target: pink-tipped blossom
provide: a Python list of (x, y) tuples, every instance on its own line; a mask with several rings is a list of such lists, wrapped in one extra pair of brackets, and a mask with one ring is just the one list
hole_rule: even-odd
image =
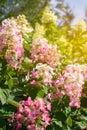
[(87, 78), (87, 66), (86, 64), (82, 65), (78, 64), (69, 64), (71, 65), (67, 65), (65, 69), (65, 71), (63, 71), (63, 73), (59, 75), (57, 79), (53, 81), (53, 84), (55, 88), (55, 92), (50, 91), (50, 93), (48, 95), (48, 99), (51, 100), (55, 99), (56, 98), (61, 98), (65, 95), (67, 95), (68, 96), (70, 100), (69, 104), (71, 107), (75, 107), (80, 108), (80, 99), (82, 95), (83, 86)]
[(37, 84), (38, 83), (34, 80), (33, 79), (30, 83), (31, 86), (36, 86)]
[(87, 76), (86, 72), (87, 74), (87, 67), (86, 65), (74, 64), (70, 64), (72, 65), (67, 65), (65, 70), (63, 74), (64, 82), (64, 87), (66, 95), (69, 96), (70, 100), (69, 106), (70, 105), (71, 107), (75, 107), (80, 108), (80, 97), (82, 96), (82, 92), (83, 86), (85, 82)]
[(60, 60), (60, 54), (58, 50), (56, 45), (48, 44), (47, 40), (43, 38), (39, 38), (35, 40), (31, 45), (31, 58), (34, 63), (37, 62), (47, 63), (49, 65), (54, 68), (57, 66)]
[[(9, 18), (4, 20), (3, 19), (2, 24), (0, 28), (0, 53), (3, 53), (5, 57), (5, 58), (10, 66), (11, 66), (16, 69), (19, 69), (20, 67), (20, 62), (21, 62), (20, 60), (22, 56), (23, 58), (24, 49), (23, 44), (23, 40), (21, 32), (21, 30), (19, 30), (17, 23), (15, 19), (9, 19)], [(5, 52), (4, 50), (5, 47)]]
[[(43, 130), (46, 130), (46, 128), (50, 123), (51, 118), (50, 120), (49, 110), (51, 110), (51, 105), (50, 103), (46, 104), (44, 100), (44, 99), (32, 100), (31, 99), (29, 96), (28, 98), (25, 102), (24, 100), (22, 101), (21, 102), (19, 105), (17, 113), (14, 115), (14, 119), (13, 119), (15, 123), (14, 124), (14, 125), (16, 129), (17, 130), (21, 130), (22, 126), (25, 126), (27, 130), (38, 130), (38, 127), (36, 126), (41, 125), (43, 127), (44, 125), (45, 129)], [(13, 118), (13, 115), (12, 116)]]
[[(39, 63), (35, 65), (37, 66), (34, 68), (33, 69), (31, 73), (32, 73), (31, 76), (31, 78), (35, 78), (33, 79), (38, 80), (40, 81), (37, 81), (39, 85), (40, 83), (43, 84), (51, 84), (52, 83), (52, 79), (54, 75), (54, 69), (48, 65), (47, 64)], [(34, 80), (34, 82), (35, 82), (35, 81)]]

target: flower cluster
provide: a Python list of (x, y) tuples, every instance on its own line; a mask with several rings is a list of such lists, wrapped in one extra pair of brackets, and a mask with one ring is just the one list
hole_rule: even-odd
[(50, 93), (46, 96), (48, 96), (48, 99), (52, 100), (58, 98), (62, 98), (64, 95), (63, 87), (64, 81), (64, 79), (62, 75), (60, 74), (57, 79), (53, 81), (53, 87), (52, 88), (56, 90), (52, 93), (50, 90)]
[(22, 32), (21, 33), (27, 37), (30, 36), (28, 34), (33, 31), (33, 29), (30, 25), (25, 16), (26, 15), (20, 15), (16, 17), (18, 18), (14, 20), (17, 22), (18, 29)]
[[(46, 64), (43, 64), (43, 63), (38, 63), (38, 64), (37, 63), (35, 68), (34, 67), (31, 74), (32, 79), (36, 79), (37, 80), (39, 79), (39, 84), (51, 84), (52, 83), (52, 79), (54, 74), (54, 69), (48, 65)], [(35, 83), (35, 82), (32, 82)], [(33, 81), (34, 81), (34, 80)]]
[[(5, 52), (5, 56), (6, 59), (9, 65), (17, 69), (19, 66), (17, 65), (22, 62), (24, 50), (23, 45), (23, 39), (19, 29), (18, 29), (16, 21), (13, 19), (9, 19), (9, 18), (3, 21), (2, 22), (2, 26), (0, 28), (0, 53)], [(19, 59), (19, 63), (18, 62)], [(5, 51), (4, 50), (5, 48)]]
[(69, 104), (70, 106), (79, 108), (80, 106), (80, 97), (82, 96), (82, 92), (83, 84), (84, 84), (87, 77), (87, 65), (73, 64), (69, 65), (68, 66), (67, 64), (66, 69), (63, 75), (64, 81), (64, 88), (66, 92), (66, 93), (69, 97), (70, 98), (70, 102)]
[(86, 65), (74, 64), (69, 64), (71, 65), (67, 65), (64, 72), (63, 73), (62, 75), (61, 73), (55, 81), (53, 81), (53, 84), (55, 88), (55, 92), (53, 94), (52, 92), (48, 94), (48, 99), (52, 100), (53, 99), (57, 98), (61, 98), (65, 95), (67, 95), (69, 97), (70, 101), (69, 106), (74, 107), (80, 108), (80, 97), (82, 97), (82, 92), (83, 86), (87, 78), (87, 65), (85, 64)]
[(54, 86), (59, 87), (61, 84), (62, 86), (61, 92), (65, 92), (63, 94), (68, 96), (70, 99), (70, 103), (68, 104), (72, 107), (76, 107), (79, 108), (80, 106), (80, 98), (82, 95), (83, 83), (84, 85), (86, 78), (87, 80), (87, 65), (73, 64), (69, 64), (71, 65), (67, 65), (65, 70), (61, 77), (60, 77), (54, 82)]
[(52, 14), (52, 10), (51, 12), (48, 7), (46, 7), (43, 13), (42, 19), (41, 20), (43, 24), (50, 23), (55, 23), (56, 24), (57, 23), (57, 19), (59, 19), (56, 17), (58, 16), (53, 13)]
[[(9, 121), (10, 123), (14, 121), (14, 125), (15, 125), (16, 130), (20, 130), (23, 126), (25, 126), (27, 130), (38, 130), (38, 125), (40, 128), (40, 130), (45, 130), (48, 125), (49, 125), (50, 121), (49, 111), (51, 110), (51, 104), (48, 102), (47, 106), (44, 100), (45, 99), (40, 99), (32, 101), (30, 97), (27, 97), (29, 98), (25, 101), (23, 100), (19, 105), (18, 110), (16, 114), (17, 115), (13, 115), (12, 113), (12, 121), (10, 118)], [(13, 119), (14, 117), (14, 120)]]
[(56, 45), (48, 44), (47, 40), (43, 38), (39, 38), (35, 40), (31, 45), (31, 58), (34, 63), (37, 62), (45, 63), (49, 65), (50, 65), (50, 66), (55, 68), (58, 64), (60, 59), (60, 54), (59, 53)]

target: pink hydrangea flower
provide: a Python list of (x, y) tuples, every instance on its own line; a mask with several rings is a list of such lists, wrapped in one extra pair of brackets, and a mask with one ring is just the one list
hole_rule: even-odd
[(39, 62), (46, 63), (52, 67), (54, 67), (55, 68), (58, 64), (60, 60), (60, 54), (58, 50), (56, 45), (48, 44), (47, 40), (43, 38), (39, 38), (35, 40), (31, 45), (31, 58), (34, 63), (38, 61)]
[[(38, 130), (38, 127), (36, 126), (41, 125), (43, 129), (43, 125), (44, 126), (44, 130), (46, 130), (46, 128), (50, 123), (51, 118), (50, 120), (49, 110), (51, 110), (51, 105), (50, 103), (46, 104), (44, 100), (45, 99), (40, 99), (32, 101), (30, 97), (27, 97), (29, 98), (25, 101), (23, 100), (19, 105), (17, 113), (14, 115), (14, 122), (16, 123), (14, 123), (16, 130), (21, 130), (22, 126), (25, 126), (27, 130)], [(13, 115), (12, 116), (13, 118)]]
[(87, 74), (87, 66), (85, 65), (76, 64), (72, 64), (67, 66), (66, 65), (66, 69), (63, 74), (64, 82), (64, 88), (66, 92), (66, 95), (68, 95), (70, 99), (70, 103), (69, 104), (70, 106), (79, 108), (80, 106), (80, 98), (82, 95), (82, 91), (83, 85), (85, 82), (86, 76), (87, 78), (86, 72)]
[(64, 72), (60, 75), (59, 75), (57, 79), (53, 81), (53, 84), (55, 88), (55, 92), (54, 93), (50, 91), (50, 93), (48, 95), (48, 99), (52, 100), (53, 99), (57, 98), (61, 98), (65, 95), (67, 95), (69, 97), (70, 101), (69, 105), (72, 107), (76, 107), (79, 108), (80, 106), (80, 99), (82, 95), (82, 91), (83, 87), (84, 84), (86, 79), (87, 79), (87, 66), (86, 64), (82, 65), (78, 64), (69, 64), (71, 65), (67, 65)]
[[(52, 83), (52, 79), (54, 75), (54, 69), (48, 65), (47, 64), (39, 63), (35, 65), (37, 66), (34, 68), (33, 69), (31, 73), (31, 78), (39, 80), (40, 81), (36, 81), (39, 82), (36, 84), (40, 84), (38, 85), (43, 84), (51, 84)], [(34, 82), (35, 82), (35, 81), (34, 80)]]
[[(7, 61), (9, 65), (16, 69), (19, 69), (20, 67), (20, 60), (23, 56), (24, 50), (23, 44), (23, 40), (21, 32), (18, 27), (17, 23), (15, 19), (8, 19), (10, 18), (3, 20), (2, 22), (2, 26), (0, 28), (0, 53), (3, 53), (4, 54)], [(3, 52), (3, 50), (5, 47), (5, 52)]]
[(36, 86), (37, 82), (34, 80), (33, 79), (30, 83), (31, 86)]

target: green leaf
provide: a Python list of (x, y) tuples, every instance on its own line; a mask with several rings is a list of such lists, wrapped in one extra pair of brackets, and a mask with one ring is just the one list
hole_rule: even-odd
[(49, 87), (44, 85), (42, 86), (43, 88), (43, 90), (45, 94), (47, 94), (49, 89)]
[(61, 127), (62, 127), (62, 122), (57, 120), (58, 119), (53, 118), (52, 121), (53, 122), (57, 125)]
[(43, 98), (45, 93), (43, 92), (45, 91), (41, 90), (37, 93), (37, 97), (35, 98)]
[(7, 75), (6, 78), (6, 84), (8, 85), (9, 89), (12, 89), (13, 85), (13, 80), (11, 76)]
[(68, 117), (66, 121), (67, 125), (71, 127), (72, 127), (72, 121), (71, 117)]
[(87, 122), (85, 125), (85, 122), (75, 122), (75, 124), (79, 126), (80, 129), (85, 129), (83, 128), (87, 127)]
[(13, 80), (13, 84), (16, 85), (19, 83), (18, 78), (14, 77), (16, 78), (11, 79)]
[(0, 112), (0, 119), (4, 119), (8, 118), (11, 114), (12, 113), (3, 113), (1, 114)]
[(58, 126), (59, 125), (54, 125), (53, 130), (65, 130), (63, 128)]
[(59, 111), (55, 113), (55, 118), (59, 121), (65, 121), (66, 119), (66, 117), (64, 113), (60, 111)]
[(3, 91), (4, 90), (0, 88), (0, 99), (2, 104), (5, 104), (6, 102), (6, 96)]
[(24, 46), (27, 51), (31, 50), (30, 49), (30, 44), (26, 42), (24, 42)]

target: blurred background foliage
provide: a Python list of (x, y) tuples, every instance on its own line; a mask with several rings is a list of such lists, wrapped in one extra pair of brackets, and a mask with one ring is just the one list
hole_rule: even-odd
[(52, 5), (51, 8), (54, 13), (55, 11), (55, 13), (58, 17), (58, 24), (59, 26), (70, 25), (72, 22), (74, 18), (75, 17), (71, 8), (67, 2), (65, 5), (65, 0), (54, 0), (55, 2), (56, 3), (54, 7)]
[(50, 6), (51, 10), (58, 16), (59, 20), (59, 25), (62, 26), (65, 24), (69, 25), (72, 21), (74, 17), (74, 16), (71, 9), (70, 9), (69, 5), (64, 3), (65, 0), (55, 0), (56, 6), (55, 4), (55, 8), (54, 9), (52, 3), (51, 5), (51, 0), (25, 0), (27, 1), (23, 0), (19, 1), (20, 0), (0, 0), (0, 22), (4, 19), (12, 16), (16, 17), (17, 16), (20, 14), (24, 14), (32, 25), (34, 25), (35, 22), (40, 22), (42, 14), (43, 14), (44, 9), (46, 6)]
[(27, 1), (23, 0), (19, 1), (21, 0), (0, 0), (0, 21), (3, 19), (13, 16), (15, 17), (19, 15), (20, 14), (25, 14), (25, 15), (29, 21), (29, 22), (33, 24), (37, 21), (40, 21), (40, 18), (42, 14), (44, 8), (47, 4), (46, 0), (42, 1), (44, 0), (25, 0)]

